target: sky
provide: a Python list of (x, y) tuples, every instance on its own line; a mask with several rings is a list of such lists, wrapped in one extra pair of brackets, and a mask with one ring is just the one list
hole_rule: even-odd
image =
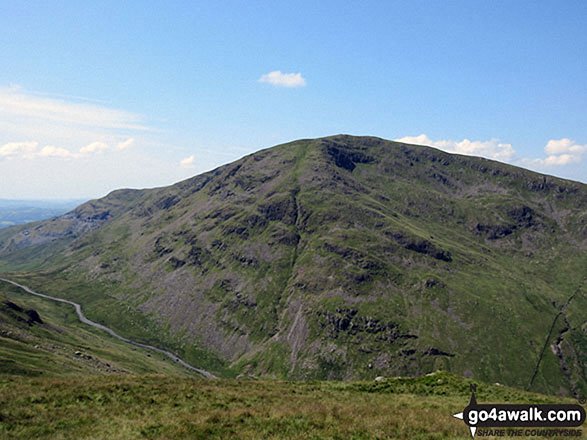
[(432, 146), (449, 152), (486, 157), (545, 173), (587, 183), (587, 1), (474, 1), (222, 1), (114, 1), (2, 0), (0, 10), (0, 199), (99, 198), (118, 188), (143, 188), (168, 185), (267, 147), (294, 140), (339, 134), (366, 135)]

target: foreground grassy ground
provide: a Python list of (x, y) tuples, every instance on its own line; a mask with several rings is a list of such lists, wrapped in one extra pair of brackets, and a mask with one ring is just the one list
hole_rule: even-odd
[[(364, 382), (299, 382), (236, 380), (208, 380), (174, 376), (150, 375), (117, 375), (70, 378), (28, 378), (5, 376), (0, 378), (0, 438), (79, 439), (262, 439), (470, 439), (468, 427), (450, 415), (462, 411), (469, 401), (469, 380), (446, 373), (438, 373), (432, 376), (390, 379), (384, 383)], [(560, 398), (522, 392), (502, 386), (478, 384), (477, 398), (480, 402), (521, 403), (563, 402)]]

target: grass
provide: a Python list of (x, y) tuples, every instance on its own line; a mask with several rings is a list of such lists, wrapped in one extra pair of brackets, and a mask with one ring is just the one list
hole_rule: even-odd
[[(412, 379), (392, 379), (385, 383), (359, 382), (311, 382), (207, 380), (182, 377), (153, 375), (55, 379), (36, 379), (16, 377), (0, 377), (0, 434), (3, 438), (98, 439), (326, 439), (468, 439), (471, 435), (462, 421), (454, 419), (451, 415), (462, 411), (469, 401), (469, 381), (446, 373)], [(533, 403), (560, 402), (564, 400), (497, 386), (479, 384), (477, 397), (479, 401), (507, 403)]]
[[(71, 300), (80, 303), (85, 314), (90, 320), (110, 327), (120, 335), (136, 341), (166, 349), (173, 352), (191, 364), (212, 371), (216, 374), (231, 377), (236, 375), (231, 371), (210, 352), (200, 349), (195, 343), (185, 347), (179, 340), (166, 337), (167, 333), (153, 321), (137, 311), (127, 303), (121, 300), (111, 293), (115, 290), (115, 284), (111, 282), (81, 283), (60, 274), (50, 273), (44, 273), (33, 276), (18, 274), (6, 275), (10, 279), (22, 283), (42, 293)], [(68, 324), (74, 324), (76, 328), (81, 327), (72, 307), (37, 298), (5, 283), (0, 283), (0, 292), (6, 291), (25, 304), (31, 304), (29, 308), (43, 307), (52, 314), (56, 307), (61, 308), (65, 311), (62, 316), (56, 316), (57, 320), (61, 322), (66, 318)], [(159, 370), (149, 370), (154, 373)]]
[[(0, 374), (18, 374), (24, 376), (56, 376), (60, 377), (77, 376), (81, 374), (102, 375), (118, 372), (139, 374), (150, 373), (159, 373), (181, 375), (193, 374), (160, 354), (125, 343), (108, 335), (102, 331), (80, 323), (74, 309), (71, 305), (51, 301), (33, 296), (12, 285), (2, 282), (0, 286)], [(24, 311), (33, 309), (37, 312), (42, 322), (29, 322), (29, 317)], [(7, 302), (18, 306), (22, 311), (9, 307)]]

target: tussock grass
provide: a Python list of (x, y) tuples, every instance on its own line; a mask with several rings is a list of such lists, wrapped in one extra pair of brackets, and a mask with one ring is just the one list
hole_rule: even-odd
[[(405, 379), (394, 379), (382, 384), (363, 382), (305, 382), (220, 380), (210, 381), (192, 378), (160, 375), (83, 377), (66, 379), (6, 377), (0, 379), (0, 434), (1, 438), (100, 439), (222, 439), (226, 438), (247, 439), (470, 439), (467, 427), (450, 415), (463, 410), (469, 400), (467, 380), (445, 373), (439, 373), (434, 376)], [(508, 388), (478, 384), (478, 396), (484, 401), (531, 402), (562, 401), (553, 397), (527, 393)]]

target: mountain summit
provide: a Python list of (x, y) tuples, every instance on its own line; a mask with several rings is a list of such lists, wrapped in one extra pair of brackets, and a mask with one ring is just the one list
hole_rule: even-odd
[(587, 185), (540, 174), (486, 159), (448, 154), (432, 148), (398, 143), (377, 138), (340, 135), (319, 139), (301, 140), (263, 150), (217, 169), (165, 188), (115, 191), (104, 198), (89, 202), (58, 218), (0, 230), (0, 271), (25, 271), (33, 286), (79, 301), (91, 316), (130, 334), (157, 339), (186, 355), (193, 363), (204, 362), (224, 371), (302, 379), (344, 379), (418, 375), (442, 369), (469, 377), (540, 391), (583, 396), (587, 394)]

